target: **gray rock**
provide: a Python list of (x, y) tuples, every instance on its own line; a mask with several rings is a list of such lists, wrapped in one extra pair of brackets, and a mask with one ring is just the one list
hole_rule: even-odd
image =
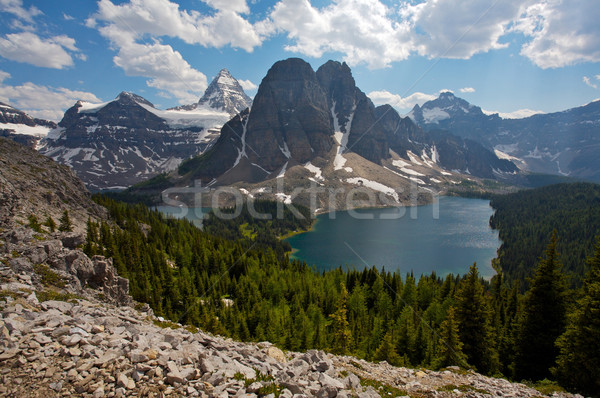
[(337, 395), (337, 390), (335, 387), (331, 386), (324, 386), (316, 393), (316, 397), (319, 398), (335, 398)]
[(70, 249), (76, 249), (84, 245), (86, 240), (85, 236), (81, 234), (73, 232), (62, 234), (60, 238), (63, 246)]
[(336, 389), (344, 389), (344, 384), (340, 381), (333, 378), (326, 374), (322, 373), (319, 376), (319, 382), (323, 387), (327, 387), (330, 386)]
[(360, 382), (360, 378), (354, 374), (350, 374), (343, 380), (345, 388), (350, 389), (356, 389), (361, 385)]

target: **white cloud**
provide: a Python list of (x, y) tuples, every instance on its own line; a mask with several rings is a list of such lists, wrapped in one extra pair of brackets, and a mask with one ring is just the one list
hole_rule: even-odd
[(600, 62), (600, 26), (597, 22), (597, 0), (583, 0), (575, 5), (570, 1), (546, 0), (507, 0), (492, 2), (483, 2), (479, 0), (427, 0), (419, 2), (404, 0), (393, 6), (386, 6), (382, 0), (337, 0), (324, 7), (313, 6), (309, 0), (280, 0), (274, 5), (267, 21), (255, 24), (255, 28), (263, 35), (285, 34), (289, 40), (286, 50), (312, 57), (320, 57), (326, 53), (340, 53), (345, 61), (352, 65), (363, 63), (372, 68), (388, 67), (392, 62), (402, 61), (415, 54), (433, 58), (449, 58), (468, 59), (474, 55), (508, 47), (510, 43), (508, 34), (518, 32), (525, 36), (525, 42), (521, 48), (521, 54), (543, 68), (564, 66), (582, 62)]
[(245, 0), (202, 0), (207, 4), (213, 8), (217, 10), (225, 10), (244, 14), (250, 11)]
[(249, 80), (237, 80), (245, 91), (252, 91), (257, 89), (258, 87), (258, 86)]
[(0, 70), (0, 84), (4, 82), (3, 81), (11, 77), (10, 73)]
[(63, 12), (63, 19), (68, 21), (76, 19), (74, 17), (70, 15)]
[(127, 3), (116, 5), (109, 0), (100, 0), (98, 4), (98, 12), (86, 22), (89, 27), (101, 21), (107, 23), (120, 30), (127, 32), (137, 40), (146, 34), (156, 37), (166, 36), (178, 38), (189, 44), (197, 44), (207, 47), (222, 47), (228, 45), (250, 51), (262, 43), (262, 39), (254, 28), (252, 24), (242, 17), (238, 12), (247, 12), (248, 9), (244, 1), (206, 0), (209, 5), (216, 7), (216, 12), (212, 15), (204, 15), (196, 11), (179, 10), (179, 5), (168, 0), (131, 0)]
[(541, 111), (531, 110), (526, 108), (510, 112), (506, 112), (490, 111), (482, 109), (482, 112), (488, 115), (497, 114), (501, 117), (505, 119), (516, 119), (525, 118), (537, 114), (542, 114), (546, 112)]
[(535, 4), (527, 8), (515, 25), (514, 30), (522, 33), (532, 39), (522, 47), (521, 54), (543, 69), (550, 68), (557, 68), (584, 62), (600, 62), (600, 24), (598, 24), (598, 0), (581, 0), (576, 3), (565, 1), (548, 1)]
[(375, 105), (389, 104), (401, 112), (401, 113), (405, 113), (409, 111), (416, 105), (421, 105), (428, 101), (436, 99), (439, 95), (428, 94), (417, 92), (405, 97), (383, 90), (381, 91), (374, 91), (369, 93), (368, 97), (372, 100)]
[(476, 91), (474, 88), (470, 87), (467, 87), (459, 89), (460, 92), (463, 93), (472, 93)]
[(589, 77), (585, 76), (584, 75), (583, 79), (582, 79), (584, 83), (590, 87), (595, 88), (593, 89), (598, 89), (598, 86), (594, 83), (593, 83)]
[(286, 50), (317, 58), (328, 52), (338, 52), (343, 54), (344, 61), (352, 65), (365, 62), (371, 68), (387, 67), (392, 62), (407, 59), (413, 47), (409, 24), (393, 19), (393, 11), (377, 0), (339, 0), (321, 9), (312, 6), (308, 0), (282, 0), (275, 5), (270, 15), (271, 28), (276, 32), (285, 33), (293, 43), (285, 47)]
[(28, 63), (41, 67), (62, 69), (73, 65), (73, 59), (67, 50), (77, 52), (78, 50), (75, 44), (75, 40), (67, 36), (63, 35), (46, 38), (41, 38), (33, 32), (21, 32), (6, 35), (4, 38), (0, 38), (0, 56), (14, 61)]
[[(50, 120), (59, 121), (63, 116), (65, 110), (72, 106), (79, 99), (92, 102), (102, 102), (93, 94), (88, 92), (72, 90), (60, 87), (56, 88), (45, 86), (41, 86), (30, 82), (26, 82), (18, 86), (13, 86), (0, 84), (0, 100), (26, 112), (32, 116)], [(0, 71), (0, 83), (11, 75), (3, 71)]]
[(140, 44), (131, 42), (121, 46), (118, 55), (113, 58), (114, 63), (123, 69), (127, 75), (148, 77), (147, 85), (167, 93), (176, 98), (183, 104), (197, 101), (198, 93), (202, 93), (207, 87), (207, 79), (204, 74), (190, 66), (183, 58), (180, 53), (176, 51), (170, 46), (158, 43), (150, 44)]
[(22, 0), (0, 0), (0, 11), (12, 14), (23, 20), (32, 23), (34, 17), (43, 13), (35, 6), (30, 6), (29, 9), (24, 8)]
[[(88, 27), (97, 28), (102, 35), (109, 39), (119, 53), (113, 59), (115, 64), (120, 67), (129, 75), (148, 77), (147, 85), (162, 91), (158, 95), (177, 98), (180, 103), (195, 102), (207, 86), (207, 78), (203, 73), (191, 67), (181, 54), (169, 45), (160, 42), (161, 37), (177, 38), (189, 44), (198, 44), (203, 46), (220, 48), (227, 45), (250, 52), (257, 46), (261, 44), (263, 39), (254, 26), (239, 14), (250, 12), (245, 0), (204, 0), (216, 11), (210, 15), (204, 15), (196, 11), (180, 10), (179, 5), (168, 0), (133, 0), (117, 5), (108, 0), (100, 0), (98, 4), (98, 12), (85, 22)], [(151, 43), (143, 43), (149, 36)]]
[(595, 78), (600, 81), (600, 74), (596, 75), (595, 74)]

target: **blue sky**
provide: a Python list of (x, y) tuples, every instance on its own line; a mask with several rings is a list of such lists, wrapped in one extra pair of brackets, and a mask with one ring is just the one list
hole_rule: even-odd
[(300, 56), (316, 69), (329, 59), (348, 62), (358, 85), (377, 104), (390, 103), (404, 115), (415, 105), (437, 97), (441, 91), (448, 90), (489, 112), (499, 112), (507, 117), (542, 112), (559, 111), (588, 103), (600, 97), (600, 26), (597, 0), (428, 0), (422, 1), (372, 0), (123, 0), (0, 0), (0, 99), (35, 116), (56, 120), (79, 99), (98, 102), (113, 99), (121, 91), (131, 91), (144, 96), (160, 109), (195, 102), (221, 68), (228, 68), (252, 97), (271, 64), (281, 59)]

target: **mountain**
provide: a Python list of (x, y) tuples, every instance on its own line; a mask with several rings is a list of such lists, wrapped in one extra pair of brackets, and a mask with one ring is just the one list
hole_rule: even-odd
[(80, 178), (93, 190), (124, 188), (161, 173), (175, 169), (182, 160), (202, 152), (208, 148), (218, 134), (219, 129), (230, 117), (228, 113), (208, 107), (201, 107), (188, 111), (169, 110), (165, 111), (156, 109), (152, 103), (134, 93), (122, 92), (115, 100), (99, 104), (79, 101), (67, 111), (57, 127), (49, 133), (40, 152), (61, 163), (71, 166)]
[(43, 156), (33, 149), (6, 138), (0, 138), (0, 222), (1, 230), (5, 230), (11, 225), (27, 225), (29, 215), (36, 215), (41, 223), (48, 215), (58, 221), (64, 210), (68, 210), (74, 223), (78, 221), (83, 225), (82, 232), (89, 215), (95, 218), (106, 217), (106, 211), (91, 200), (91, 196), (81, 181), (69, 167), (57, 163), (47, 157)]
[(37, 146), (40, 140), (45, 137), (51, 129), (56, 128), (56, 123), (43, 119), (33, 118), (24, 112), (4, 103), (0, 102), (0, 137), (4, 137), (9, 138), (15, 141), (33, 148)]
[[(411, 184), (418, 187), (412, 191), (424, 193), (453, 185), (472, 176), (494, 178), (501, 174), (512, 175), (518, 170), (511, 162), (498, 159), (495, 154), (476, 143), (443, 133), (427, 133), (408, 118), (403, 119), (390, 107), (377, 109), (371, 101), (356, 85), (350, 69), (345, 63), (330, 61), (323, 65), (315, 72), (307, 62), (296, 57), (274, 63), (261, 83), (251, 108), (232, 118), (222, 129), (218, 140), (207, 152), (185, 162), (166, 179), (162, 178), (144, 185), (141, 191), (159, 190), (174, 186), (190, 186), (199, 181), (212, 187), (234, 185), (255, 196), (252, 190), (262, 193), (270, 192), (273, 196), (282, 200), (291, 201), (289, 189), (309, 189), (311, 183), (346, 193), (358, 189), (367, 190), (377, 198), (374, 205), (397, 204), (410, 199)], [(317, 201), (319, 208), (328, 208), (333, 202), (322, 193)], [(350, 205), (334, 198), (333, 208), (344, 208)], [(311, 198), (299, 196), (305, 204)]]
[(230, 73), (227, 69), (222, 69), (209, 85), (204, 94), (197, 103), (171, 108), (169, 110), (182, 110), (189, 111), (205, 107), (225, 111), (232, 117), (251, 106), (252, 100), (244, 91), (240, 84)]
[(502, 119), (496, 114), (486, 116), (479, 107), (472, 105), (448, 92), (444, 92), (436, 99), (419, 106), (415, 106), (409, 115), (414, 121), (426, 130), (443, 129), (461, 137), (474, 140), (495, 151), (499, 157), (513, 161), (522, 168), (533, 172), (560, 175), (600, 181), (600, 159), (597, 155), (597, 150), (600, 145), (600, 101), (595, 101), (586, 105), (555, 113), (539, 114), (520, 119)]

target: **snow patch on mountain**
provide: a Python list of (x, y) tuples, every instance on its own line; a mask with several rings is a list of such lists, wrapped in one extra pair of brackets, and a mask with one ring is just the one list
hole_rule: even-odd
[(363, 186), (367, 187), (376, 191), (378, 191), (393, 197), (396, 202), (400, 202), (398, 194), (395, 189), (378, 182), (370, 180), (360, 177), (353, 177), (345, 180), (347, 182), (354, 185)]
[(450, 118), (450, 114), (440, 108), (436, 107), (437, 108), (426, 108), (422, 109), (423, 118), (426, 123), (437, 123), (442, 120)]
[(347, 145), (353, 118), (356, 108), (356, 104), (353, 105), (352, 110), (348, 118), (348, 120), (344, 126), (340, 126), (339, 121), (337, 115), (335, 111), (336, 103), (334, 100), (331, 109), (331, 114), (333, 119), (334, 127), (334, 138), (338, 145), (336, 151), (334, 162), (334, 170), (339, 170), (344, 168), (347, 172), (348, 170), (344, 166), (346, 162), (346, 158), (342, 156), (343, 153), (346, 149)]
[(314, 165), (313, 165), (310, 161), (305, 164), (304, 165), (305, 168), (314, 174), (315, 174), (315, 178), (320, 181), (323, 180), (322, 172), (321, 168), (318, 167)]
[(51, 128), (44, 126), (37, 125), (35, 126), (29, 126), (24, 124), (6, 123), (0, 123), (0, 129), (4, 129), (11, 130), (15, 134), (24, 135), (28, 135), (41, 138), (47, 136)]

